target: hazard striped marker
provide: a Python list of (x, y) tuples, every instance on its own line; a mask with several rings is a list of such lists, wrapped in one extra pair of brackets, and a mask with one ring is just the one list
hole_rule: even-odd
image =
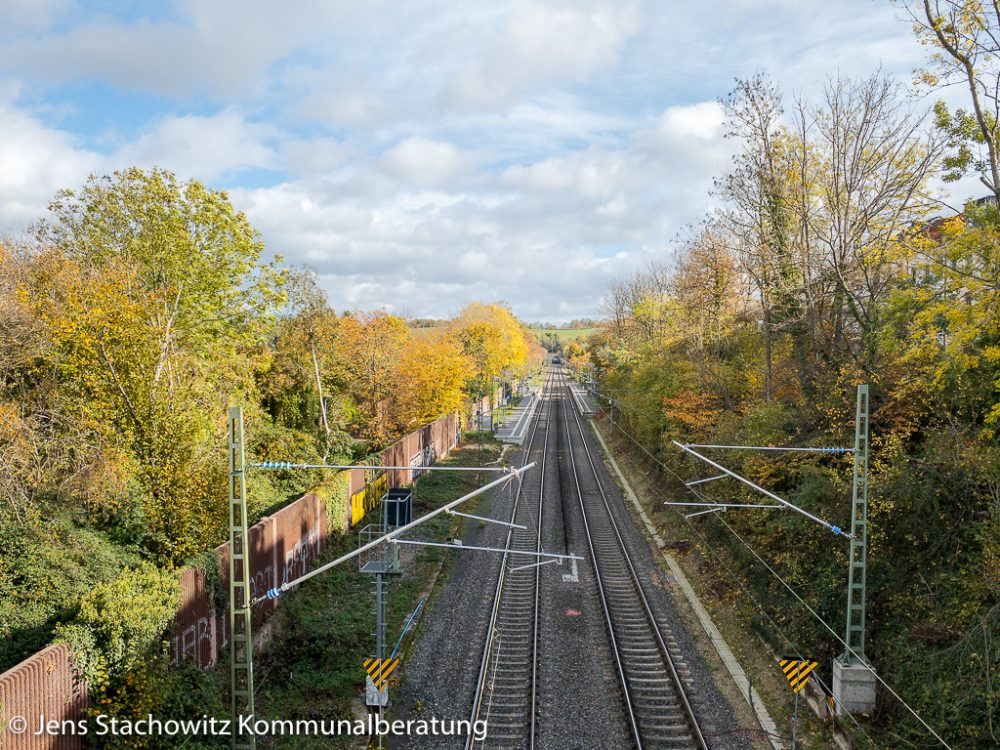
[(785, 676), (796, 695), (806, 684), (810, 678), (813, 671), (818, 665), (817, 661), (788, 659), (783, 659), (778, 662)]
[(382, 690), (387, 684), (390, 676), (399, 664), (400, 658), (382, 659), (369, 658), (364, 661), (363, 665), (373, 683), (378, 690)]

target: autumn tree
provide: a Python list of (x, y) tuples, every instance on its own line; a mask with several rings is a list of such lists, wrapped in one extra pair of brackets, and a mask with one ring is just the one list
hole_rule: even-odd
[(500, 378), (505, 374), (520, 375), (528, 363), (534, 338), (507, 307), (497, 304), (473, 303), (465, 308), (451, 323), (453, 333), (461, 344), (465, 353), (474, 362), (474, 370), (470, 382), (470, 389), (473, 393), (484, 394), (492, 392), (492, 382), (494, 378)]
[(383, 443), (395, 435), (387, 410), (399, 358), (412, 336), (404, 320), (381, 311), (374, 313), (353, 313), (343, 315), (338, 322), (336, 345), (339, 349), (343, 380), (356, 405), (357, 414), (353, 421), (359, 436), (377, 443)]
[(775, 337), (796, 323), (801, 313), (797, 293), (802, 281), (795, 259), (795, 213), (793, 209), (794, 183), (798, 175), (792, 167), (794, 142), (782, 120), (783, 108), (781, 92), (772, 81), (759, 74), (749, 79), (738, 79), (734, 90), (723, 102), (727, 118), (727, 137), (735, 141), (738, 149), (732, 170), (716, 183), (716, 190), (727, 202), (721, 216), (742, 256), (743, 270), (752, 281), (758, 297), (762, 326), (764, 353), (764, 398), (771, 399)]
[(464, 405), (466, 398), (464, 387), (473, 368), (473, 361), (464, 353), (461, 342), (448, 333), (431, 337), (413, 336), (401, 353), (395, 369), (392, 402), (392, 411), (402, 430), (406, 432), (428, 423), (449, 412), (459, 411)]
[(180, 183), (169, 171), (132, 169), (102, 178), (91, 178), (80, 192), (63, 191), (50, 206), (50, 217), (38, 226), (36, 242), (60, 274), (41, 273), (23, 289), (50, 336), (69, 414), (79, 427), (98, 437), (98, 444), (112, 446), (121, 461), (131, 464), (140, 487), (138, 504), (144, 520), (143, 542), (156, 554), (178, 560), (219, 540), (227, 516), (218, 499), (225, 494), (225, 470), (213, 450), (223, 436), (225, 408), (234, 396), (252, 390), (250, 359), (273, 321), (273, 312), (282, 299), (282, 274), (272, 265), (260, 262), (264, 245), (243, 214), (234, 210), (224, 193), (195, 182)]
[(877, 334), (881, 323), (879, 311), (899, 262), (894, 239), (912, 224), (926, 217), (936, 204), (928, 194), (928, 182), (938, 165), (939, 145), (933, 135), (924, 134), (924, 114), (907, 110), (900, 100), (898, 85), (878, 73), (858, 82), (839, 78), (828, 84), (824, 104), (816, 111), (815, 128), (823, 162), (817, 184), (824, 211), (812, 229), (827, 256), (827, 267), (834, 277), (834, 345), (842, 342), (858, 364), (870, 373), (877, 363)]
[(264, 406), (278, 427), (315, 435), (319, 444), (319, 457), (325, 461), (333, 453), (342, 453), (349, 441), (347, 431), (350, 425), (353, 401), (347, 391), (345, 355), (340, 346), (340, 318), (330, 306), (325, 293), (319, 286), (314, 272), (307, 269), (289, 269), (286, 287), (288, 301), (278, 318), (272, 345), (258, 366), (257, 376)]
[(609, 315), (616, 337), (634, 348), (662, 339), (672, 324), (672, 312), (669, 292), (673, 272), (668, 264), (658, 261), (650, 261), (644, 270), (627, 278), (618, 280), (612, 285), (604, 303), (605, 310)]
[(741, 267), (723, 229), (711, 223), (706, 223), (685, 243), (681, 257), (673, 273), (670, 286), (670, 298), (674, 316), (674, 332), (688, 358), (696, 367), (705, 389), (730, 404), (735, 386), (729, 374), (731, 368), (726, 365), (724, 355), (730, 336), (746, 311), (748, 297)]
[(952, 150), (945, 160), (944, 180), (955, 181), (972, 170), (1000, 202), (1000, 147), (998, 125), (1000, 118), (1000, 3), (977, 0), (898, 0), (909, 11), (917, 37), (931, 49), (929, 67), (919, 72), (919, 81), (932, 90), (958, 84), (968, 92), (971, 109), (958, 108), (951, 112), (943, 101), (934, 107), (936, 125), (945, 135)]

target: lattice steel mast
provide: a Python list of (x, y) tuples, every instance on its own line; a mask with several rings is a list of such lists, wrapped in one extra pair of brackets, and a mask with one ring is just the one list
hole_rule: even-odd
[(867, 558), (868, 468), (869, 448), (869, 390), (867, 384), (860, 384), (857, 390), (855, 447), (852, 492), (851, 537), (849, 556), (848, 589), (845, 632), (845, 652), (833, 663), (833, 693), (838, 713), (871, 711), (875, 706), (876, 679), (873, 667), (865, 655)]
[(230, 559), (229, 572), (231, 673), (230, 688), (231, 695), (232, 743), (233, 750), (256, 750), (255, 736), (251, 734), (244, 736), (239, 733), (240, 717), (254, 715), (254, 695), (251, 593), (249, 563), (248, 522), (247, 518), (243, 414), (240, 406), (229, 409), (230, 486), (229, 511), (230, 543)]

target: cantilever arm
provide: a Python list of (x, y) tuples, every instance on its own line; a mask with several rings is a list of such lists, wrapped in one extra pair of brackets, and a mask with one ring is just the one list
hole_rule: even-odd
[(438, 515), (447, 512), (458, 505), (522, 474), (535, 466), (535, 461), (524, 466), (513, 470), (481, 487), (426, 514), (408, 524), (400, 527), (358, 548), (295, 579), (267, 592), (264, 597), (257, 597), (250, 603), (255, 604), (266, 599), (271, 599), (311, 578), (358, 556), (364, 552), (407, 532)]
[(800, 514), (821, 525), (836, 534), (851, 539), (854, 537), (838, 527), (818, 517), (782, 498), (740, 475), (702, 455), (676, 440), (671, 440), (674, 445), (720, 471), (780, 503), (784, 506)]

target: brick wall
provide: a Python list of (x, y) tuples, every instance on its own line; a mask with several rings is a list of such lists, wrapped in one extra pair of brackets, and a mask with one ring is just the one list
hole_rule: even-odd
[[(4, 729), (0, 734), (0, 747), (4, 750), (77, 750), (82, 747), (81, 737), (70, 734), (55, 736), (33, 736), (40, 716), (59, 721), (79, 719), (80, 712), (88, 703), (86, 686), (75, 679), (72, 668), (69, 647), (65, 644), (53, 644), (23, 661), (0, 676), (0, 721)], [(27, 731), (19, 735), (12, 732), (5, 724), (14, 716), (24, 717), (29, 723)]]

